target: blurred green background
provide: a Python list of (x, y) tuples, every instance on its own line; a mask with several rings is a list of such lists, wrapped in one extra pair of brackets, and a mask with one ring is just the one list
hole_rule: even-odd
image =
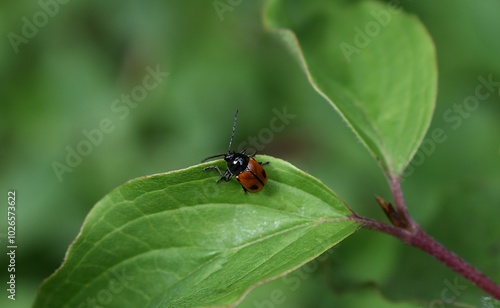
[[(261, 152), (287, 160), (325, 182), (361, 215), (384, 219), (373, 198), (375, 193), (390, 198), (385, 180), (378, 166), (333, 108), (312, 89), (298, 65), (279, 41), (262, 29), (262, 1), (220, 1), (232, 7), (220, 15), (215, 8), (214, 1), (151, 1), (111, 1), (27, 2), (3, 1), (0, 5), (0, 27), (3, 37), (0, 47), (0, 184), (2, 188), (0, 268), (2, 280), (6, 280), (6, 211), (7, 190), (17, 191), (17, 301), (8, 301), (5, 287), (1, 291), (0, 307), (26, 307), (32, 304), (38, 285), (60, 265), (68, 246), (77, 235), (86, 215), (97, 201), (114, 188), (135, 177), (183, 168), (197, 163), (205, 157), (225, 151), (230, 134), (234, 110), (241, 109), (234, 145), (238, 145), (268, 128), (278, 109), (297, 116), (268, 139)], [(494, 279), (500, 281), (500, 108), (498, 84), (475, 109), (461, 114), (458, 109), (480, 84), (479, 77), (500, 82), (500, 2), (492, 0), (478, 2), (445, 0), (435, 3), (431, 1), (402, 1), (405, 11), (417, 15), (427, 27), (436, 44), (439, 74), (439, 93), (433, 121), (427, 138), (431, 138), (432, 129), (443, 129), (447, 137), (445, 142), (437, 144), (413, 163), (413, 172), (406, 177), (403, 186), (411, 215), (433, 236)], [(241, 307), (362, 307), (369, 304), (375, 307), (430, 306), (426, 302), (441, 299), (444, 293), (455, 301), (486, 308), (489, 301), (483, 293), (430, 257), (385, 235), (362, 230), (320, 258), (288, 276), (257, 288), (242, 302)], [(68, 147), (76, 151), (80, 144), (80, 150), (91, 152), (67, 172), (57, 176), (53, 164), (66, 164)], [(153, 78), (143, 87), (149, 69), (169, 73), (154, 86)], [(114, 129), (98, 138), (96, 132), (104, 118)], [(24, 30), (31, 36), (17, 45), (11, 41)], [(22, 29), (33, 17), (40, 27)], [(451, 283), (467, 286), (458, 291), (448, 290)], [(83, 131), (94, 133), (95, 145), (89, 142)], [(53, 16), (43, 19), (43, 3)], [(130, 106), (123, 101), (124, 95), (132, 95)]]

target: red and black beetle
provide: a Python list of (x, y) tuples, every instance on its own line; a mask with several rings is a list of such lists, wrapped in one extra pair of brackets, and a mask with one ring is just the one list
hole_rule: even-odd
[(221, 157), (227, 162), (227, 169), (223, 174), (217, 166), (211, 166), (204, 168), (204, 171), (215, 170), (221, 177), (216, 182), (218, 185), (222, 180), (229, 182), (233, 176), (236, 176), (237, 181), (240, 183), (244, 191), (254, 193), (261, 191), (269, 179), (265, 170), (262, 166), (270, 163), (268, 162), (259, 162), (254, 159), (255, 154), (247, 155), (245, 150), (239, 153), (231, 150), (231, 147), (234, 136), (238, 114), (238, 110), (236, 110), (232, 131), (232, 133), (227, 153), (220, 154), (208, 157), (203, 160), (203, 162), (214, 158)]

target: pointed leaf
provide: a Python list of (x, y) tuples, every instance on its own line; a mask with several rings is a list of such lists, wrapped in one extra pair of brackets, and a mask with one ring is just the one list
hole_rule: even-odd
[[(70, 248), (61, 268), (42, 284), (34, 307), (75, 307), (96, 304), (108, 307), (172, 307), (217, 306), (235, 304), (254, 286), (289, 272), (319, 255), (354, 232), (360, 225), (349, 220), (351, 212), (337, 196), (320, 182), (286, 162), (270, 157), (260, 156), (271, 164), (265, 167), (269, 175), (269, 181), (260, 193), (246, 195), (235, 180), (216, 184), (216, 172), (203, 172), (208, 163), (177, 171), (134, 179), (114, 190), (97, 203), (86, 219), (79, 235)], [(224, 168), (224, 161), (217, 161), (217, 166)]]
[(269, 0), (264, 19), (267, 27), (277, 33), (300, 63), (313, 87), (335, 107), (381, 165), (384, 171), (393, 177), (400, 176), (421, 143), (430, 123), (435, 103), (437, 79), (435, 54), (433, 44), (426, 30), (416, 18), (405, 13), (400, 8), (378, 2), (364, 1), (347, 2), (343, 1), (316, 1)]

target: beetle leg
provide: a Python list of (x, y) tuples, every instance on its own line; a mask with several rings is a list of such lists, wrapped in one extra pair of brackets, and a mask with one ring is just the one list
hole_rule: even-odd
[(223, 176), (223, 175), (219, 168), (217, 167), (219, 166), (212, 165), (214, 166), (210, 166), (206, 167), (203, 169), (204, 171), (215, 170), (217, 171), (219, 175)]
[(216, 182), (216, 183), (220, 183), (220, 182), (223, 178), (226, 182), (230, 180), (226, 179), (228, 175), (228, 171), (226, 170), (223, 174), (220, 170), (219, 167), (214, 165), (215, 166), (209, 166), (203, 169), (204, 171), (215, 170), (221, 177)]
[[(252, 158), (256, 157), (254, 156), (257, 155), (257, 151), (254, 152), (254, 153), (247, 155), (248, 157)], [(266, 165), (267, 165), (271, 162), (257, 162), (261, 165), (263, 166)], [(245, 154), (246, 150), (245, 150), (240, 153)]]
[[(258, 153), (257, 152), (256, 150), (254, 153), (247, 155), (247, 156), (251, 158), (256, 157), (254, 156)], [(242, 154), (246, 154), (246, 149), (241, 152)]]
[(223, 180), (226, 182), (229, 182), (231, 179), (233, 175), (228, 171), (230, 170), (226, 170), (221, 176), (221, 178), (216, 182), (219, 183)]
[(248, 191), (242, 184), (241, 186), (245, 194), (249, 192)]
[(215, 170), (220, 176), (220, 177), (216, 182), (217, 184), (221, 182), (223, 179), (225, 182), (229, 182), (231, 179), (233, 175), (227, 169), (223, 174), (220, 170), (219, 167), (214, 165), (215, 166), (209, 166), (203, 169), (204, 171)]

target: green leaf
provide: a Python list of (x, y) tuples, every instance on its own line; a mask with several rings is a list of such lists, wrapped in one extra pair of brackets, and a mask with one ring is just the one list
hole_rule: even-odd
[(393, 177), (400, 176), (421, 143), (430, 123), (435, 103), (437, 80), (435, 52), (431, 39), (421, 23), (416, 18), (405, 13), (399, 8), (377, 2), (367, 1), (355, 1), (349, 2), (318, 0), (308, 2), (291, 0), (270, 0), (266, 8), (264, 20), (267, 28), (278, 34), (300, 63), (314, 89), (335, 107), (373, 155), (386, 173)]
[[(266, 167), (270, 179), (261, 193), (245, 194), (236, 180), (215, 184), (218, 175), (214, 172), (204, 172), (203, 168), (215, 162), (195, 166), (182, 170), (134, 179), (114, 190), (97, 203), (88, 216), (79, 235), (70, 248), (60, 269), (41, 285), (34, 307), (75, 307), (96, 303), (103, 306), (155, 307), (159, 305), (181, 307), (230, 305), (236, 303), (252, 288), (264, 282), (281, 276), (316, 257), (354, 232), (360, 225), (348, 219), (352, 213), (339, 198), (319, 181), (286, 162), (271, 157), (261, 156), (262, 160), (271, 162)], [(224, 168), (225, 161), (216, 161), (219, 167)]]

